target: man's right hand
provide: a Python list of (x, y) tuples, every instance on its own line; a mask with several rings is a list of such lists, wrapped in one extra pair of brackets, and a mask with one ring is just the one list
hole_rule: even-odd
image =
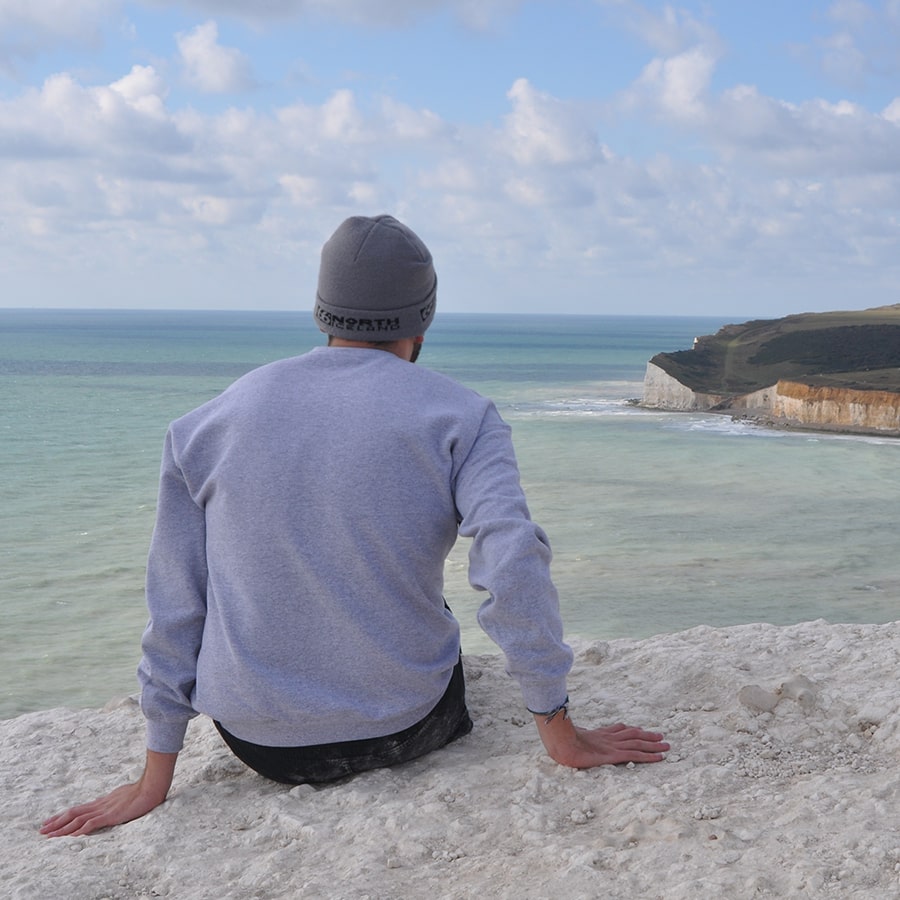
[(100, 829), (125, 823), (145, 815), (164, 801), (172, 782), (177, 754), (158, 753), (148, 750), (144, 772), (138, 781), (120, 786), (109, 793), (88, 803), (73, 807), (46, 820), (40, 829), (40, 833), (48, 837), (87, 835)]
[(592, 729), (577, 728), (565, 712), (561, 712), (547, 722), (545, 716), (535, 715), (535, 722), (542, 741), (549, 755), (560, 764), (581, 769), (604, 765), (657, 762), (663, 760), (671, 745), (663, 741), (663, 735), (636, 727), (620, 724)]

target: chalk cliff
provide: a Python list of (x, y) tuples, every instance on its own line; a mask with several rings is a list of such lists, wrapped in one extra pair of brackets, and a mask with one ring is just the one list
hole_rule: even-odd
[(802, 425), (850, 431), (873, 432), (887, 432), (900, 436), (900, 393), (884, 391), (844, 389), (835, 387), (810, 385), (785, 381), (777, 383), (773, 403), (773, 414), (780, 419), (796, 421)]
[(810, 314), (727, 326), (715, 335), (696, 338), (692, 350), (657, 354), (647, 365), (640, 405), (647, 408), (682, 411), (711, 410), (754, 419), (775, 425), (900, 436), (900, 304), (857, 312)]

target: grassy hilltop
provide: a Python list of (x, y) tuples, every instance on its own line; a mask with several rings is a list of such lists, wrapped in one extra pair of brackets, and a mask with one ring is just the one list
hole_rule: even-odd
[(650, 361), (691, 390), (700, 393), (740, 395), (771, 386), (781, 379), (817, 386), (900, 392), (900, 304), (859, 311), (798, 314), (775, 320), (757, 320), (738, 325), (727, 325), (714, 335), (698, 338), (693, 349), (658, 354)]

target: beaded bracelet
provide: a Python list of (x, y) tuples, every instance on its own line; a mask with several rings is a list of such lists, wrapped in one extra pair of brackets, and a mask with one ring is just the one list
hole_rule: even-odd
[(563, 702), (552, 710), (545, 712), (538, 712), (528, 709), (532, 714), (538, 716), (543, 716), (546, 725), (549, 725), (556, 716), (561, 712), (563, 713), (563, 718), (568, 719), (568, 710), (569, 698), (567, 695)]

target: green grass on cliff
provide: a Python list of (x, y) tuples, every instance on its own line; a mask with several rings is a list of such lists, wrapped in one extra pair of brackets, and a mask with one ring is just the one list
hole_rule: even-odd
[(759, 320), (724, 327), (714, 335), (698, 338), (694, 349), (656, 354), (651, 362), (695, 392), (730, 395), (739, 395), (770, 386), (783, 379), (814, 385), (826, 385), (863, 390), (880, 390), (900, 392), (900, 304), (860, 311), (798, 314), (775, 320)]

